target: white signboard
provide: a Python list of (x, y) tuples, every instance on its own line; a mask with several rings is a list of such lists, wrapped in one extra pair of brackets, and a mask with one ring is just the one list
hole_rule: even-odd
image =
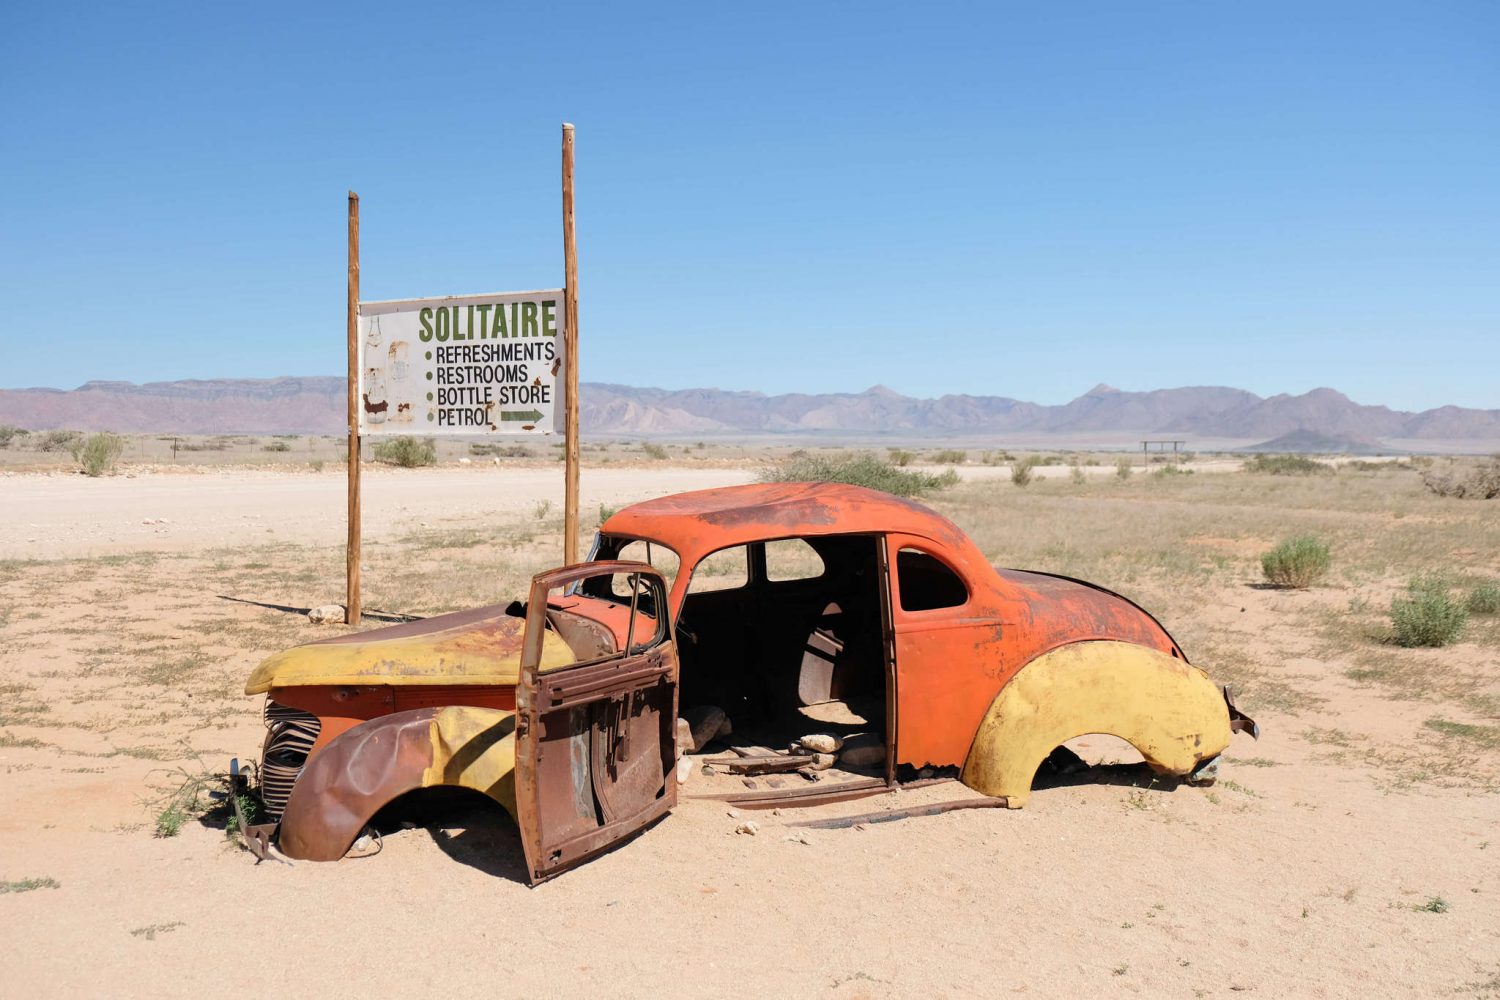
[(359, 303), (359, 427), (362, 434), (438, 434), (551, 433), (562, 429), (564, 299), (561, 289), (536, 291)]

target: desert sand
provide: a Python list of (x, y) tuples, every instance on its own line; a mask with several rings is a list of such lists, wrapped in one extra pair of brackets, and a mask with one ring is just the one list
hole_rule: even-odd
[[(1234, 494), (1228, 474), (1181, 483), (967, 483), (936, 502), (1000, 562), (1093, 572), (1158, 613), (1196, 661), (1242, 686), (1241, 703), (1265, 728), (1260, 742), (1236, 736), (1216, 788), (1155, 784), (1132, 769), (1105, 769), (1035, 792), (1026, 809), (970, 811), (835, 831), (789, 829), (797, 815), (758, 813), (759, 833), (744, 836), (724, 805), (695, 799), (623, 847), (536, 889), (526, 887), (515, 830), (500, 810), (455, 806), (388, 834), (378, 856), (329, 864), (258, 864), (211, 823), (191, 821), (173, 838), (152, 835), (165, 795), (186, 777), (259, 755), (261, 699), (241, 695), (244, 675), (269, 652), (336, 632), (293, 614), (224, 597), (301, 607), (340, 598), (343, 477), (239, 471), (104, 478), (12, 474), (0, 482), (0, 883), (38, 883), (0, 896), (4, 996), (389, 996), (431, 991), (445, 996), (788, 997), (1152, 996), (1403, 997), (1500, 995), (1500, 773), (1485, 706), (1500, 692), (1499, 630), (1485, 624), (1448, 651), (1393, 651), (1365, 635), (1417, 553), (1378, 547), (1440, 520), (1467, 548), (1437, 541), (1473, 571), (1500, 574), (1482, 506), (1437, 507), (1407, 478), (1374, 488), (1285, 484)], [(367, 576), (376, 605), (431, 612), (516, 590), (528, 573), (557, 562), (560, 471), (467, 469), (375, 472), (366, 478)], [(1335, 533), (1352, 568), (1324, 588), (1292, 593), (1261, 588), (1255, 554), (1281, 531), (1312, 524)], [(680, 490), (749, 480), (751, 470), (653, 468), (585, 471), (583, 511)], [(819, 809), (819, 815), (862, 812), (967, 795), (956, 783)], [(442, 550), (471, 574), (456, 583), (393, 584)], [(1360, 678), (1356, 667), (1402, 663), (1433, 672), (1430, 688)], [(1483, 738), (1457, 743), (1433, 718), (1468, 725)], [(1114, 759), (1110, 741), (1085, 738), (1084, 755)]]

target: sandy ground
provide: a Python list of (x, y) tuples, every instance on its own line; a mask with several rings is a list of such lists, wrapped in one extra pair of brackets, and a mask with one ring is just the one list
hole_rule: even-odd
[[(1264, 738), (1237, 737), (1216, 789), (1152, 785), (1134, 772), (1091, 772), (1087, 782), (1039, 789), (1024, 811), (972, 811), (836, 831), (788, 829), (796, 814), (758, 814), (759, 833), (742, 835), (724, 805), (695, 799), (624, 847), (535, 890), (524, 885), (517, 835), (498, 812), (461, 810), (387, 837), (378, 857), (327, 864), (260, 864), (199, 822), (169, 840), (150, 836), (162, 789), (186, 773), (259, 748), (259, 700), (238, 695), (238, 684), (263, 654), (326, 633), (274, 611), (213, 600), (203, 588), (232, 567), (206, 550), (275, 540), (332, 543), (342, 537), (343, 479), (335, 475), (219, 473), (94, 480), (68, 476), (0, 478), (0, 501), (9, 522), (0, 538), (0, 637), (0, 882), (47, 878), (56, 885), (0, 894), (1, 996), (407, 995), (428, 989), (449, 996), (766, 997), (1150, 996), (1383, 997), (1500, 996), (1500, 810), (1489, 770), (1462, 780), (1401, 783), (1361, 748), (1422, 753), (1413, 737), (1433, 708), (1352, 685), (1295, 637), (1278, 637), (1272, 625), (1311, 597), (1235, 585), (1207, 592), (1198, 625), (1303, 686), (1315, 709), (1257, 708)], [(366, 530), (377, 536), (458, 519), (461, 513), (558, 499), (559, 476), (539, 472), (504, 477), (479, 469), (370, 475)], [(584, 507), (748, 478), (730, 470), (589, 471)], [(955, 784), (826, 808), (824, 816), (967, 795)], [(152, 682), (150, 669), (196, 649), (180, 680)], [(95, 562), (7, 563), (3, 560), (106, 555)]]
[[(348, 481), (342, 472), (279, 473), (239, 469), (149, 473), (93, 479), (76, 475), (14, 475), (0, 478), (0, 506), (6, 511), (7, 535), (0, 543), (0, 558), (83, 557), (143, 551), (183, 551), (275, 541), (302, 544), (332, 544), (344, 540)], [(416, 527), (473, 522), (475, 511), (491, 511), (498, 518), (527, 514), (541, 502), (562, 510), (563, 488), (561, 465), (551, 468), (450, 467), (417, 471), (372, 467), (362, 473), (361, 500), (364, 538), (379, 539)], [(580, 475), (580, 509), (593, 512), (601, 505), (616, 506), (650, 495), (750, 482), (754, 473), (727, 469), (619, 469), (592, 469)]]

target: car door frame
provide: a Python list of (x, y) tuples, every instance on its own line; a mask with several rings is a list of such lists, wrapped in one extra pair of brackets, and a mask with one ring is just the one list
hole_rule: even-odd
[[(584, 862), (636, 834), (669, 812), (677, 803), (674, 742), (678, 687), (678, 661), (671, 626), (666, 583), (661, 573), (643, 562), (608, 561), (557, 568), (534, 576), (527, 605), (527, 626), (517, 687), (515, 773), (516, 813), (530, 881), (536, 884)], [(626, 643), (620, 650), (599, 658), (540, 670), (547, 611), (547, 595), (590, 577), (621, 573), (639, 578), (654, 592), (656, 629), (649, 642), (635, 641), (638, 593), (632, 587), (632, 606), (628, 614)], [(648, 801), (624, 815), (606, 819), (596, 794), (599, 723), (597, 706), (624, 701), (626, 733), (630, 733), (631, 709), (638, 694), (655, 702), (663, 770), (661, 789)], [(575, 729), (568, 739), (574, 745), (585, 732), (591, 749), (583, 756), (575, 752), (565, 768), (546, 765), (543, 742), (548, 736), (546, 719), (566, 711)], [(579, 802), (586, 773), (589, 800), (600, 813), (593, 828), (562, 833), (558, 805)], [(591, 716), (587, 730), (577, 730), (580, 709)]]

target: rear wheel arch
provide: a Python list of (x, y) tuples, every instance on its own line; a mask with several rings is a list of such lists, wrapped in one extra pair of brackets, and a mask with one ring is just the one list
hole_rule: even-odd
[(411, 791), (444, 786), (465, 788), (484, 793), (516, 818), (514, 779), (514, 712), (462, 705), (394, 713), (356, 726), (335, 738), (309, 760), (296, 782), (281, 821), (277, 844), (286, 855), (303, 860), (329, 861), (340, 859), (373, 816), (386, 805)]
[(1040, 655), (1021, 668), (999, 692), (980, 723), (962, 772), (963, 783), (985, 794), (1006, 797), (1013, 808), (1026, 804), (1037, 769), (1054, 749), (1071, 739), (1096, 732), (1116, 736), (1133, 745), (1156, 772), (1185, 776), (1227, 748), (1231, 735), (1229, 711), (1221, 691), (1212, 684), (1205, 672), (1172, 655), (1134, 643), (1114, 640), (1091, 640), (1064, 645)]

